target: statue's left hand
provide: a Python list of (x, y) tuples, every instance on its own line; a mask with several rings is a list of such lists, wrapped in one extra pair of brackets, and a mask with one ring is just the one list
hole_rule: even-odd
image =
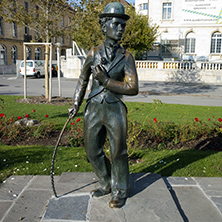
[(103, 84), (107, 82), (108, 78), (105, 73), (105, 71), (103, 71), (100, 65), (97, 65), (96, 67), (92, 69), (93, 75), (94, 78), (98, 80), (101, 84)]

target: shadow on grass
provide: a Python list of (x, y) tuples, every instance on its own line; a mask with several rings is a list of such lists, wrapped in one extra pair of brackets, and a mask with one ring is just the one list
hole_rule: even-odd
[(175, 154), (173, 154), (163, 159), (159, 160), (153, 164), (147, 167), (142, 169), (141, 172), (154, 172), (160, 174), (162, 175), (160, 176), (172, 176), (174, 172), (180, 169), (184, 168), (189, 165), (195, 162), (205, 158), (212, 155), (216, 153), (216, 151), (202, 151), (193, 149), (191, 150), (183, 150)]

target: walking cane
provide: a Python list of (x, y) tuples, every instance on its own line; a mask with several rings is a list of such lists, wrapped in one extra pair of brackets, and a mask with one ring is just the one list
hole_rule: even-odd
[(75, 117), (76, 113), (73, 115), (71, 112), (69, 116), (69, 117), (64, 125), (62, 130), (60, 134), (54, 150), (52, 158), (51, 169), (51, 182), (53, 191), (56, 198), (58, 198), (55, 187), (54, 182), (54, 163), (57, 150), (59, 144), (65, 129), (70, 120), (71, 119)]

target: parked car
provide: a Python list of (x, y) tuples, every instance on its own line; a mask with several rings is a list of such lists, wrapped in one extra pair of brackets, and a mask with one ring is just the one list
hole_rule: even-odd
[(58, 69), (57, 64), (52, 64), (52, 76), (53, 76), (57, 77), (57, 71)]
[[(44, 75), (45, 75), (45, 62), (41, 60), (27, 60), (26, 63), (26, 75), (29, 76), (34, 76), (38, 78), (39, 78)], [(24, 62), (23, 60), (20, 64), (20, 74), (24, 76), (25, 75), (25, 71)]]
[[(40, 78), (41, 76), (45, 76), (45, 61), (43, 60), (27, 60), (26, 63), (26, 75), (29, 76), (35, 76), (36, 78)], [(52, 64), (52, 76), (57, 76), (57, 64)], [(20, 74), (24, 76), (25, 73), (24, 62), (23, 60), (20, 65)]]

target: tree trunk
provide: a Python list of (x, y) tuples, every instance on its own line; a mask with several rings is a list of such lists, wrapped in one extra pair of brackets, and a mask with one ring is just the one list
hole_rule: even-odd
[(45, 98), (48, 99), (49, 99), (49, 82), (48, 69), (48, 65), (49, 51), (49, 47), (48, 43), (45, 47), (46, 51), (45, 49)]

